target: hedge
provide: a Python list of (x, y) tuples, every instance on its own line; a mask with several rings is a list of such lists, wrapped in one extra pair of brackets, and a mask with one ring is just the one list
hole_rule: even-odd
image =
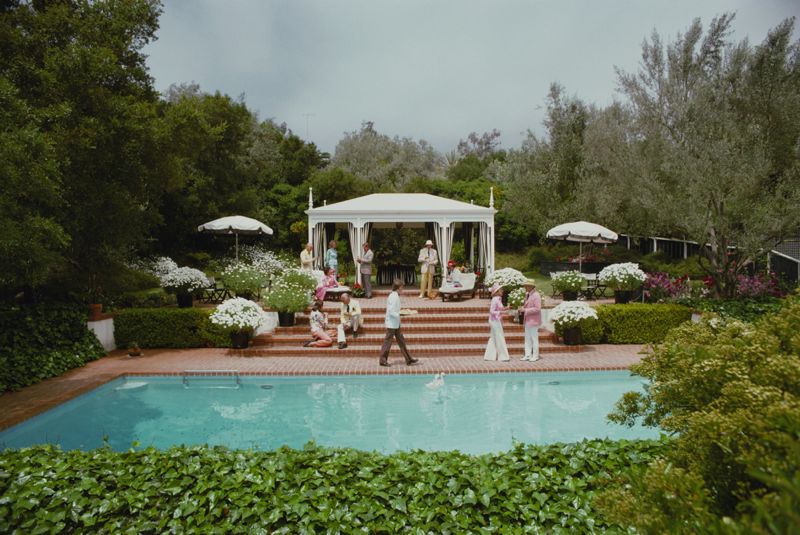
[[(685, 306), (670, 304), (652, 304), (632, 303), (621, 305), (600, 305), (596, 310), (599, 318), (582, 320), (581, 325), (583, 343), (592, 344), (606, 342), (614, 344), (634, 344), (657, 343), (662, 342), (669, 331), (681, 324), (691, 319), (691, 309)], [(563, 330), (556, 327), (556, 332), (560, 337)]]
[(86, 311), (78, 305), (50, 303), (0, 309), (0, 392), (18, 389), (57, 375), (103, 356), (105, 352), (94, 334), (86, 326)]
[(227, 333), (209, 321), (210, 311), (196, 308), (141, 308), (139, 309), (126, 309), (116, 312), (114, 320), (115, 340), (118, 347), (125, 348), (136, 342), (141, 348), (182, 348), (205, 347), (230, 347), (230, 339)]
[(52, 445), (0, 452), (0, 532), (155, 533), (398, 533), (465, 533), (472, 532), (591, 533), (621, 528), (598, 514), (593, 505), (594, 496), (632, 468), (642, 468), (667, 450), (668, 440), (655, 441), (596, 440), (544, 446), (518, 445), (508, 452), (476, 456), (453, 452), (402, 452), (389, 455), (355, 450), (325, 448), (310, 444), (301, 450), (239, 451), (218, 447), (178, 447), (165, 450), (148, 449), (114, 452), (109, 449), (64, 452)]

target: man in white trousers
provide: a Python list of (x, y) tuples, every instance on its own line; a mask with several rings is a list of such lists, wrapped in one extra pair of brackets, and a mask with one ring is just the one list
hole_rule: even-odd
[(343, 293), (340, 298), (340, 322), (337, 329), (337, 340), (339, 349), (343, 349), (347, 347), (345, 335), (345, 331), (352, 330), (354, 340), (358, 337), (358, 331), (361, 324), (361, 310), (360, 305), (357, 300), (352, 299), (348, 293)]
[(522, 309), (524, 316), (524, 355), (520, 360), (534, 362), (540, 359), (539, 348), (538, 330), (542, 323), (541, 316), (541, 297), (536, 288), (535, 281), (528, 279), (523, 285), (527, 293)]

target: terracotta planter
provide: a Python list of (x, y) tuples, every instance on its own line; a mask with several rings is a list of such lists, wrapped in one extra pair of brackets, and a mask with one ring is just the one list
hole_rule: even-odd
[(249, 345), (249, 332), (245, 331), (238, 332), (230, 332), (231, 344), (232, 348), (237, 349), (246, 349)]
[(633, 292), (629, 290), (614, 290), (615, 302), (617, 304), (625, 304), (630, 302)]
[(88, 317), (89, 321), (96, 321), (102, 319), (102, 304), (89, 304), (89, 315)]
[(581, 327), (571, 327), (563, 330), (563, 338), (564, 344), (572, 346), (581, 344)]
[(284, 327), (290, 327), (295, 325), (295, 312), (284, 312), (278, 311), (278, 320), (279, 326)]
[(179, 293), (176, 295), (177, 303), (179, 308), (191, 308), (193, 305), (193, 296), (189, 293)]
[(578, 292), (576, 291), (564, 291), (563, 294), (563, 300), (566, 301), (573, 301), (577, 300), (578, 296)]

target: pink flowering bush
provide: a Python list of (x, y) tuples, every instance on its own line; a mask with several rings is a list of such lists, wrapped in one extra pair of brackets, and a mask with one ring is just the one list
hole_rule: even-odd
[(742, 297), (755, 298), (760, 298), (773, 296), (780, 297), (783, 293), (780, 288), (776, 275), (773, 271), (768, 273), (759, 273), (753, 276), (745, 275), (737, 275), (737, 294)]
[(671, 278), (668, 273), (660, 272), (654, 273), (648, 273), (643, 285), (644, 295), (645, 299), (649, 302), (663, 302), (672, 299), (678, 299), (690, 296), (690, 287), (688, 274), (681, 277)]

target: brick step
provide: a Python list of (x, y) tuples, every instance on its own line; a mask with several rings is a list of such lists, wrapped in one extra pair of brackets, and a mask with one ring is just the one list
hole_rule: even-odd
[[(488, 309), (480, 311), (469, 311), (454, 313), (429, 312), (425, 311), (415, 314), (401, 317), (401, 324), (404, 326), (409, 324), (422, 323), (449, 323), (453, 324), (472, 323), (483, 323), (485, 326), (488, 321)], [(378, 323), (383, 324), (385, 317), (384, 313), (377, 314), (364, 311), (362, 315), (362, 322), (366, 324), (371, 324)], [(296, 317), (296, 323), (301, 324), (308, 325), (309, 321), (309, 316), (299, 313)], [(327, 311), (328, 315), (329, 321), (333, 321), (338, 320), (339, 316), (338, 312)], [(504, 324), (509, 325), (514, 325), (511, 315), (503, 315)]]
[[(242, 350), (229, 350), (229, 354), (246, 357), (296, 357), (300, 356), (309, 357), (319, 356), (354, 357), (377, 357), (380, 351), (380, 345), (361, 346), (348, 344), (347, 348), (339, 350), (335, 343), (330, 348), (297, 347), (293, 346), (261, 347), (257, 346)], [(407, 344), (408, 351), (414, 358), (426, 358), (449, 357), (453, 356), (482, 358), (486, 347), (484, 343), (455, 346), (447, 345), (427, 345)], [(569, 346), (544, 342), (540, 344), (540, 353), (545, 354), (567, 352), (571, 353), (584, 351), (587, 346)], [(514, 358), (519, 358), (524, 352), (524, 346), (520, 343), (508, 344), (509, 354)], [(389, 355), (393, 357), (400, 357), (401, 353), (395, 342)]]
[[(489, 333), (487, 328), (487, 332), (458, 334), (448, 333), (404, 333), (407, 344), (424, 345), (464, 345), (487, 342)], [(261, 345), (274, 346), (300, 345), (311, 337), (309, 333), (290, 335), (276, 335)], [(380, 346), (384, 338), (384, 333), (359, 333), (359, 337), (355, 340), (349, 332), (346, 340), (349, 345), (371, 345)], [(525, 335), (521, 332), (505, 333), (506, 343), (522, 343)], [(539, 336), (540, 343), (557, 341), (555, 335)]]
[[(420, 333), (424, 332), (435, 333), (463, 333), (488, 332), (489, 327), (486, 321), (482, 319), (478, 321), (437, 322), (402, 323), (403, 333)], [(279, 335), (298, 333), (307, 334), (309, 330), (308, 323), (296, 325), (292, 327), (277, 327), (274, 334)], [(367, 321), (361, 325), (361, 332), (368, 332), (385, 333), (384, 320), (378, 321)], [(522, 324), (504, 321), (504, 332), (523, 332)], [(333, 326), (338, 325), (334, 319)]]

